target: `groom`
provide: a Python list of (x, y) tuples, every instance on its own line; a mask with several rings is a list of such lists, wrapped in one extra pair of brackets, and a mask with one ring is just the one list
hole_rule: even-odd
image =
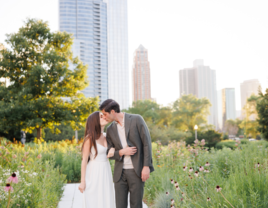
[(107, 154), (111, 148), (115, 148), (114, 156), (110, 158), (115, 160), (114, 172), (114, 176), (113, 178), (115, 186), (116, 204), (116, 208), (127, 208), (128, 204), (128, 192), (130, 192), (130, 208), (142, 208), (142, 201), (145, 181), (149, 178), (150, 172), (154, 171), (152, 160), (152, 151), (150, 134), (147, 126), (142, 116), (120, 112), (120, 107), (118, 103), (112, 99), (108, 99), (101, 104), (100, 108), (106, 121), (113, 123), (107, 128), (106, 136), (108, 147)]

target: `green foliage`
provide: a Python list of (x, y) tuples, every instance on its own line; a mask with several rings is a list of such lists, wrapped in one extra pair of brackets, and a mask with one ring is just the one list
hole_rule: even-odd
[(243, 114), (244, 112), (245, 117), (239, 126), (242, 129), (244, 129), (244, 134), (247, 139), (249, 137), (256, 138), (259, 133), (258, 128), (259, 124), (257, 120), (259, 115), (257, 111), (257, 104), (260, 97), (256, 95), (252, 94), (247, 100), (246, 104), (243, 109)]
[[(206, 144), (205, 146), (209, 148), (215, 147), (217, 143), (221, 141), (222, 134), (214, 130), (209, 130), (207, 131), (198, 131), (197, 134), (197, 138), (200, 142), (203, 138), (205, 140)], [(187, 136), (186, 143), (189, 144), (193, 144), (195, 140), (195, 134), (193, 131), (192, 136), (188, 137)]]
[(171, 126), (172, 127), (163, 127), (160, 125), (156, 125), (150, 122), (147, 122), (148, 127), (150, 132), (152, 142), (161, 141), (161, 143), (166, 145), (167, 144), (171, 141), (175, 140), (176, 141), (185, 140), (186, 138), (187, 137), (191, 135), (191, 133), (187, 132), (183, 132)]
[(127, 110), (125, 111), (128, 113), (137, 114), (141, 115), (144, 119), (145, 121), (150, 122), (156, 123), (160, 117), (159, 113), (160, 107), (156, 102), (149, 100), (139, 100), (135, 102), (133, 102), (133, 107), (131, 107)]
[[(71, 47), (73, 42), (71, 35), (65, 32), (51, 32), (47, 23), (40, 20), (28, 19), (23, 27), (16, 33), (7, 35), (6, 43), (10, 45), (11, 50), (5, 49), (1, 51), (3, 57), (0, 61), (0, 77), (9, 78), (11, 83), (9, 87), (0, 86), (0, 131), (7, 134), (11, 131), (23, 129), (31, 132), (37, 128), (37, 137), (40, 138), (42, 128), (53, 128), (53, 125), (57, 125), (64, 123), (71, 125), (73, 129), (80, 129), (84, 124), (84, 122), (89, 113), (98, 110), (98, 98), (85, 98), (81, 92), (88, 84), (86, 73), (87, 67), (77, 58), (72, 57)], [(68, 96), (68, 101), (61, 99)]]
[(204, 98), (199, 99), (192, 95), (183, 95), (180, 99), (176, 100), (171, 106), (166, 107), (162, 107), (154, 101), (148, 100), (140, 100), (133, 103), (133, 107), (129, 108), (126, 112), (136, 114), (140, 114), (144, 118), (147, 123), (151, 135), (152, 141), (160, 141), (164, 144), (168, 144), (169, 141), (174, 141), (184, 140), (188, 137), (192, 137), (192, 131), (195, 124), (200, 125), (199, 127), (201, 131), (207, 131), (211, 129), (211, 128), (207, 123), (206, 119), (209, 113), (209, 108), (210, 104), (208, 100)]
[(266, 93), (264, 93), (260, 92), (260, 98), (257, 103), (257, 107), (258, 117), (259, 117), (257, 121), (258, 121), (258, 131), (261, 132), (265, 139), (268, 140), (268, 89), (266, 89)]
[(228, 135), (237, 135), (235, 136), (243, 135), (244, 131), (243, 133), (243, 128), (241, 128), (241, 126), (242, 120), (238, 119), (232, 120), (231, 118), (229, 121), (228, 119), (225, 123), (224, 130), (228, 132)]
[[(48, 128), (44, 129), (45, 135), (44, 140), (47, 141), (56, 141), (63, 140), (67, 139), (70, 140), (75, 137), (75, 130), (69, 125), (62, 124), (58, 126), (53, 127), (59, 129), (60, 133), (56, 134), (55, 135), (55, 131), (51, 131), (54, 129), (50, 129)], [(79, 139), (84, 137), (85, 127), (83, 126), (78, 132), (78, 137)]]
[[(186, 149), (184, 143), (172, 143), (166, 146), (153, 145), (154, 164), (155, 170), (151, 175), (145, 186), (145, 197), (151, 207), (158, 208), (168, 208), (171, 204), (171, 199), (175, 200), (174, 207), (213, 207), (217, 208), (226, 207), (231, 207), (229, 203), (221, 196), (223, 195), (235, 208), (249, 208), (254, 207), (265, 208), (268, 206), (267, 189), (268, 182), (267, 165), (268, 152), (266, 148), (267, 142), (250, 142), (246, 145), (241, 144), (233, 150), (226, 148), (215, 151), (213, 149), (209, 152), (199, 147)], [(199, 171), (200, 165), (209, 170), (209, 172)], [(216, 191), (217, 184), (222, 188), (221, 192)], [(175, 181), (178, 182), (179, 191), (174, 185)], [(194, 176), (194, 171), (198, 171), (198, 177)], [(189, 172), (189, 167), (193, 167), (193, 172)], [(203, 166), (209, 161), (210, 166)], [(185, 172), (183, 166), (188, 166)], [(170, 179), (175, 180), (172, 185)], [(208, 196), (212, 201), (207, 201)], [(156, 150), (161, 150), (159, 154)], [(165, 194), (169, 191), (169, 195)], [(199, 152), (196, 154), (196, 149)], [(258, 162), (260, 165), (258, 168)]]
[(195, 125), (198, 125), (200, 129), (202, 126), (207, 124), (207, 117), (209, 114), (209, 108), (211, 105), (208, 99), (204, 98), (199, 99), (195, 96), (191, 94), (189, 95), (184, 95), (173, 103), (173, 117), (172, 124), (173, 126), (182, 130), (192, 131), (193, 130)]
[(224, 147), (233, 149), (236, 148), (235, 144), (237, 143), (234, 141), (229, 141), (227, 142), (220, 142), (216, 144), (215, 148), (218, 149), (223, 149)]
[(0, 208), (6, 208), (8, 202), (7, 193), (5, 193), (4, 188), (6, 182), (8, 177), (10, 177), (13, 172), (15, 172), (19, 178), (18, 184), (11, 183), (11, 185), (15, 191), (11, 193), (11, 202), (10, 207), (17, 207), (17, 206), (25, 208), (30, 207), (42, 208), (45, 207), (56, 207), (60, 199), (63, 192), (63, 187), (66, 182), (66, 176), (63, 174), (61, 174), (59, 168), (55, 168), (55, 155), (51, 156), (49, 161), (45, 160), (38, 159), (37, 157), (40, 152), (40, 148), (29, 148), (30, 146), (25, 146), (25, 149), (14, 146), (7, 144), (7, 140), (0, 139), (0, 147), (2, 155), (0, 158), (0, 185), (2, 187), (0, 190), (1, 199), (0, 197)]

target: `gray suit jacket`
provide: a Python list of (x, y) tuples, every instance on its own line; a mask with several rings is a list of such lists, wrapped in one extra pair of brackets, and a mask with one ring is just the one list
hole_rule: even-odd
[[(131, 157), (135, 172), (141, 178), (141, 172), (144, 166), (149, 166), (150, 172), (154, 171), (152, 159), (152, 151), (150, 134), (147, 126), (142, 116), (138, 115), (125, 113), (125, 130), (127, 142), (129, 147), (137, 147), (137, 152), (133, 155)], [(114, 172), (114, 176), (113, 178), (114, 182), (118, 182), (120, 179), (122, 173), (124, 156), (122, 157), (119, 156), (119, 150), (123, 148), (119, 136), (117, 128), (117, 123), (113, 122), (107, 129), (106, 137), (108, 145), (107, 154), (112, 147), (116, 149), (114, 155), (111, 159), (115, 160)]]

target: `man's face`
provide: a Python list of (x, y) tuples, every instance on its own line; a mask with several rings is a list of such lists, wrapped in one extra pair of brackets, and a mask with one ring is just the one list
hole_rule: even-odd
[(115, 115), (114, 117), (115, 111), (113, 110), (109, 113), (104, 110), (102, 110), (103, 117), (106, 121), (110, 123), (110, 122), (114, 121)]

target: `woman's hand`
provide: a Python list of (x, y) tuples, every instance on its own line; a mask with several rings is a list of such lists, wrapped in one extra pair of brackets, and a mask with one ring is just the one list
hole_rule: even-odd
[(86, 187), (86, 186), (85, 182), (81, 182), (78, 188), (79, 189), (81, 193), (83, 193)]
[(115, 148), (111, 148), (108, 153), (107, 158), (109, 158), (114, 156)]

